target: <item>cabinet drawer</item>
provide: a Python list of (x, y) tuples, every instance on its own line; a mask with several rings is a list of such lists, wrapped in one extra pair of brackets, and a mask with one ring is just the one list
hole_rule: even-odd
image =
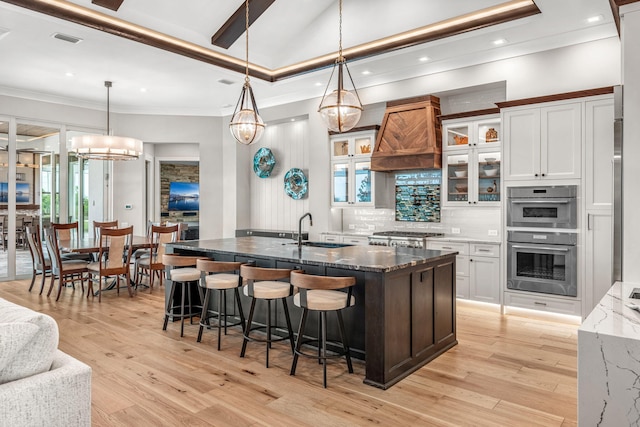
[(530, 309), (577, 316), (581, 315), (581, 302), (577, 300), (555, 299), (557, 298), (510, 292), (504, 292), (504, 305), (509, 306)]
[(470, 245), (470, 252), (472, 256), (499, 257), (500, 245), (498, 244), (476, 244), (474, 243)]
[(429, 249), (447, 251), (455, 251), (459, 252), (459, 255), (469, 255), (469, 245), (466, 243), (455, 242), (437, 241), (427, 241), (427, 248)]
[(469, 256), (463, 255), (457, 255), (456, 258), (456, 275), (459, 276), (463, 276), (468, 277), (470, 269)]
[(342, 239), (342, 243), (348, 244), (359, 245), (368, 245), (368, 239), (367, 237), (347, 236), (343, 236)]
[(340, 243), (342, 238), (341, 236), (337, 235), (323, 235), (323, 241), (325, 242)]

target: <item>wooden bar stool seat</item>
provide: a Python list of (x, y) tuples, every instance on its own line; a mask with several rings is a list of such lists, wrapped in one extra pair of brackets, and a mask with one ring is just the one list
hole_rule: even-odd
[[(201, 307), (193, 305), (191, 295), (191, 287), (196, 286), (200, 282), (201, 272), (195, 267), (197, 263), (198, 257), (190, 256), (170, 255), (164, 254), (162, 258), (162, 264), (171, 269), (167, 272), (172, 283), (173, 281), (169, 297), (167, 300), (163, 326), (163, 330), (167, 329), (169, 318), (173, 320), (181, 319), (180, 337), (184, 336), (184, 321), (187, 317), (193, 325), (193, 317), (200, 315)], [(173, 304), (176, 289), (178, 284), (181, 286), (181, 305)], [(188, 312), (185, 303), (185, 299), (188, 299)], [(175, 314), (179, 308), (181, 314)]]
[[(224, 334), (227, 335), (227, 327), (241, 325), (243, 333), (245, 329), (245, 321), (238, 289), (242, 284), (242, 280), (239, 274), (229, 273), (232, 271), (240, 271), (241, 262), (228, 262), (200, 259), (197, 262), (196, 268), (203, 274), (199, 285), (205, 289), (205, 294), (202, 306), (202, 313), (200, 317), (200, 325), (198, 335), (197, 342), (201, 342), (202, 335), (204, 327), (211, 327), (210, 322), (211, 318), (217, 317), (217, 327), (218, 331), (217, 344), (217, 349), (220, 350), (221, 346), (221, 330), (223, 322), (224, 324)], [(229, 324), (228, 317), (237, 315), (234, 313), (228, 313), (226, 305), (226, 291), (234, 289), (234, 297), (237, 305), (240, 321)], [(209, 301), (211, 297), (211, 291), (218, 291), (218, 308), (216, 313), (209, 309)]]
[[(246, 283), (243, 288), (244, 295), (252, 298), (251, 305), (246, 327), (244, 331), (244, 338), (240, 357), (244, 357), (249, 340), (266, 343), (266, 367), (269, 368), (269, 352), (272, 343), (278, 341), (289, 340), (292, 352), (294, 347), (294, 337), (286, 298), (294, 294), (294, 289), (289, 282), (283, 282), (278, 280), (288, 279), (291, 271), (290, 269), (265, 268), (251, 266), (243, 264), (240, 269), (240, 275)], [(272, 338), (272, 330), (279, 328), (279, 326), (272, 324), (272, 301), (278, 301), (282, 301), (288, 335), (276, 338)], [(253, 326), (253, 321), (255, 306), (258, 300), (267, 301), (266, 324), (263, 326)], [(265, 330), (267, 339), (258, 338), (250, 333), (255, 330)]]
[[(294, 356), (291, 368), (290, 375), (295, 375), (299, 355), (316, 359), (323, 364), (323, 386), (327, 388), (327, 381), (326, 364), (328, 359), (345, 357), (349, 373), (353, 373), (353, 369), (341, 311), (346, 308), (355, 305), (355, 298), (352, 294), (352, 288), (355, 283), (355, 277), (336, 277), (308, 275), (301, 271), (297, 270), (291, 272), (291, 284), (297, 287), (300, 292), (294, 296), (294, 304), (303, 309), (294, 350)], [(326, 314), (330, 311), (335, 312), (337, 317), (342, 346), (342, 350), (327, 354), (327, 344), (331, 343), (333, 347), (339, 348), (337, 343), (327, 341), (327, 319)], [(319, 335), (317, 339), (308, 339), (304, 338), (305, 327), (309, 311), (316, 311), (319, 315)], [(303, 344), (317, 343), (317, 353), (306, 353), (301, 350)]]

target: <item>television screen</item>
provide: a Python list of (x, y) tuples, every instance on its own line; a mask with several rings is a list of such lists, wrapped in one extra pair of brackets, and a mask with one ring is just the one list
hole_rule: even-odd
[(171, 211), (199, 211), (199, 183), (177, 182), (170, 182), (168, 210)]

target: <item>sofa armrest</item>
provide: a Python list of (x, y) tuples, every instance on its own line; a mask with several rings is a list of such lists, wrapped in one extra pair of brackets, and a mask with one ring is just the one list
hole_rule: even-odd
[(46, 372), (0, 385), (0, 425), (23, 426), (91, 426), (91, 368), (87, 365), (57, 349), (51, 369)]

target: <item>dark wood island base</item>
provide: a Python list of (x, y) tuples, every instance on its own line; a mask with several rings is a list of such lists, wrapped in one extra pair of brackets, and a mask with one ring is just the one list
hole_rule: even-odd
[[(365, 384), (384, 389), (389, 388), (456, 344), (455, 281), (455, 253), (435, 250), (373, 246), (352, 246), (337, 248), (298, 247), (280, 239), (260, 237), (243, 237), (227, 239), (177, 242), (168, 245), (167, 252), (206, 256), (218, 260), (252, 262), (259, 266), (281, 268), (300, 268), (311, 274), (333, 276), (356, 276), (354, 292), (357, 304), (344, 312), (348, 338), (352, 356), (365, 360)], [(293, 324), (297, 324), (300, 314), (292, 310), (291, 317)], [(172, 283), (168, 281), (164, 291), (168, 299)], [(312, 324), (307, 331), (315, 330)]]

